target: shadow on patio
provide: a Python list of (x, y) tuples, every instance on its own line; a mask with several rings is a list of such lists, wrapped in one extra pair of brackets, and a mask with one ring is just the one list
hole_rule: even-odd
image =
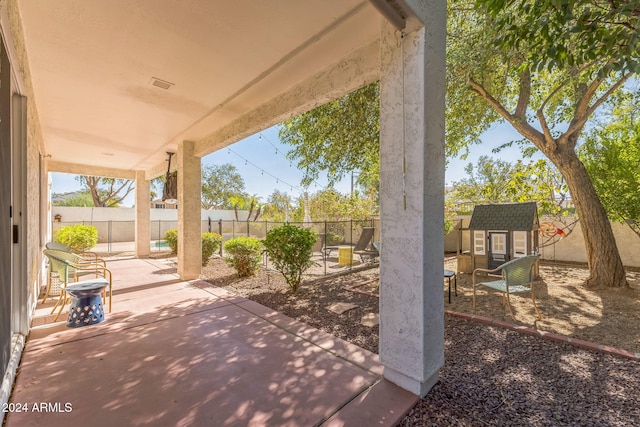
[[(114, 274), (114, 313), (107, 313), (104, 323), (77, 329), (67, 328), (64, 322), (34, 326), (28, 340), (11, 400), (29, 410), (8, 414), (6, 426), (51, 426), (89, 423), (94, 426), (133, 425), (305, 426), (316, 425), (393, 425), (417, 401), (416, 397), (383, 380), (376, 355), (243, 298), (234, 296), (205, 282), (181, 282), (163, 261), (130, 259), (108, 262)], [(47, 316), (52, 302), (38, 308), (36, 315)]]

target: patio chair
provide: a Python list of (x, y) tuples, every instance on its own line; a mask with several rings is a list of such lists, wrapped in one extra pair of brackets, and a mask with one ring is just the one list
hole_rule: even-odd
[(108, 294), (109, 302), (109, 313), (112, 309), (112, 273), (102, 263), (88, 263), (82, 260), (80, 256), (72, 253), (58, 250), (46, 249), (43, 254), (48, 258), (52, 271), (58, 272), (61, 290), (59, 298), (52, 310), (52, 315), (59, 306), (59, 310), (54, 320), (57, 321), (68, 299), (65, 288), (71, 284), (76, 285), (96, 281), (92, 279), (81, 281), (77, 278), (88, 275), (92, 275), (108, 282), (107, 287), (103, 293), (104, 300)]
[[(46, 249), (57, 250), (71, 253), (75, 253), (71, 247), (63, 243), (57, 242), (49, 242), (45, 244)], [(98, 257), (96, 253), (88, 251), (86, 252), (78, 253), (78, 255), (84, 260), (95, 262), (99, 260), (104, 263), (104, 260)]]
[[(100, 258), (93, 252), (85, 252), (81, 254), (77, 254), (80, 258), (82, 263), (85, 263), (89, 265), (96, 264), (101, 264), (103, 268), (106, 268), (106, 261)], [(71, 247), (65, 244), (58, 242), (49, 242), (45, 244), (46, 250), (52, 250), (61, 251), (69, 253), (74, 253)], [(49, 297), (51, 291), (53, 280), (57, 279), (53, 275), (58, 273), (53, 268), (49, 268), (49, 271), (47, 279), (47, 286), (42, 301), (43, 305)]]
[(359, 239), (354, 248), (353, 253), (359, 255), (362, 262), (373, 262), (379, 256), (379, 252), (372, 243), (374, 235), (375, 227), (364, 227), (361, 234)]
[[(505, 301), (511, 315), (513, 317), (509, 296), (513, 294), (525, 292), (531, 292), (531, 297), (538, 320), (541, 316), (536, 304), (533, 283), (535, 279), (535, 265), (539, 258), (538, 254), (516, 258), (501, 265), (495, 269), (491, 270), (483, 269), (475, 269), (472, 274), (473, 292), (473, 308), (474, 314), (476, 309), (476, 286), (485, 286), (497, 290), (502, 293), (504, 303)], [(476, 275), (479, 271), (489, 274), (493, 274), (501, 272), (503, 279), (494, 281), (476, 283)]]

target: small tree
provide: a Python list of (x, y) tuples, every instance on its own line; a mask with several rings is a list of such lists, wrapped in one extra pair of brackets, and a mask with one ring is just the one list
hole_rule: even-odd
[(211, 232), (202, 233), (202, 266), (206, 265), (209, 259), (215, 252), (219, 250), (222, 242), (222, 237), (220, 234)]
[(239, 237), (227, 241), (224, 245), (224, 250), (227, 255), (225, 259), (228, 265), (235, 269), (239, 277), (247, 277), (253, 275), (258, 268), (261, 261), (262, 243), (259, 239), (251, 237)]
[(171, 229), (165, 232), (165, 240), (169, 246), (171, 250), (172, 254), (177, 254), (178, 246), (178, 234), (177, 229)]
[(264, 241), (265, 251), (277, 271), (283, 275), (292, 292), (296, 292), (301, 281), (303, 272), (312, 265), (312, 247), (316, 240), (315, 233), (311, 230), (287, 224), (270, 230), (269, 230)]
[(76, 224), (74, 225), (61, 227), (56, 234), (55, 238), (57, 242), (65, 244), (73, 249), (73, 251), (79, 253), (88, 251), (96, 245), (98, 241), (98, 232), (95, 227), (87, 225)]

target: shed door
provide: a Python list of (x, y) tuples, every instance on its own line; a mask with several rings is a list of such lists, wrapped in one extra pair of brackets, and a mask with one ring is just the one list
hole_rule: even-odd
[(489, 232), (489, 251), (488, 258), (489, 268), (492, 269), (496, 268), (509, 260), (509, 240), (507, 232)]

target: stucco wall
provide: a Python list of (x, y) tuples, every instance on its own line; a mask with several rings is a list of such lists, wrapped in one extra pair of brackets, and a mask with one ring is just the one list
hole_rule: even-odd
[[(78, 207), (65, 207), (53, 206), (52, 211), (52, 219), (57, 214), (61, 215), (61, 222), (53, 222), (52, 227), (53, 234), (63, 226), (78, 223), (90, 224), (98, 229), (99, 243), (112, 242), (130, 242), (135, 240), (135, 208), (100, 208)], [(166, 230), (177, 227), (177, 209), (150, 209), (150, 240), (162, 240)], [(235, 212), (230, 210), (201, 210), (201, 228), (206, 231), (209, 219), (213, 221), (223, 220), (230, 221), (235, 219)], [(240, 220), (246, 219), (248, 211), (239, 211)], [(214, 231), (218, 229), (216, 224)]]
[[(62, 216), (62, 222), (74, 222), (109, 221), (135, 221), (135, 208), (112, 208), (70, 207), (52, 206), (52, 217), (58, 214)], [(177, 209), (150, 209), (150, 221), (177, 221)], [(204, 221), (210, 218), (216, 221), (220, 219), (225, 220), (235, 220), (235, 213), (231, 210), (201, 210), (201, 216)], [(239, 220), (246, 220), (247, 211), (240, 210), (239, 213)]]
[[(579, 221), (572, 232), (566, 237), (560, 240), (556, 244), (541, 248), (541, 254), (543, 259), (575, 262), (587, 262), (583, 233)], [(623, 265), (627, 266), (640, 267), (640, 237), (635, 234), (627, 225), (619, 223), (612, 222), (612, 226), (614, 234)], [(545, 222), (546, 218), (541, 218), (541, 223)], [(541, 245), (545, 238), (541, 238)], [(568, 223), (573, 222), (569, 218)]]

